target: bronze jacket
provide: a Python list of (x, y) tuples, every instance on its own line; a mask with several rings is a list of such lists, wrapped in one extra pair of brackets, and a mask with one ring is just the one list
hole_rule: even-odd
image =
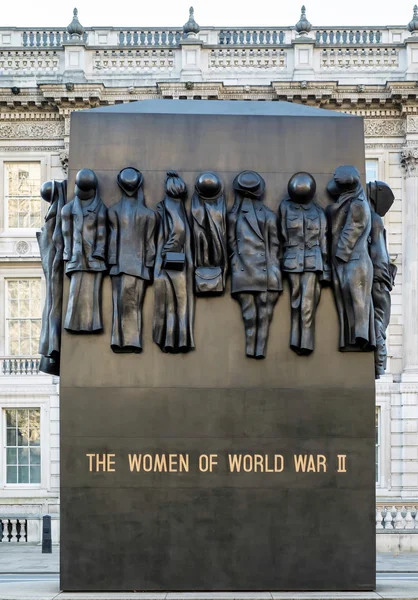
[(107, 236), (107, 210), (97, 191), (92, 204), (84, 208), (78, 196), (62, 208), (62, 231), (64, 239), (64, 252), (63, 259), (67, 261), (66, 274), (77, 271), (85, 271), (98, 272), (107, 270), (105, 261)]
[(248, 292), (282, 291), (282, 279), (279, 261), (279, 245), (276, 215), (259, 200), (252, 200), (248, 198), (242, 199), (241, 195), (237, 194), (236, 200), (232, 209), (228, 216), (228, 235), (231, 269), (231, 293)]
[(281, 204), (279, 210), (280, 231), (284, 245), (282, 268), (283, 272), (300, 273), (307, 271), (315, 271), (321, 273), (324, 280), (330, 280), (328, 260), (327, 241), (327, 222), (324, 210), (313, 202), (304, 205), (295, 203), (289, 199), (284, 199)]

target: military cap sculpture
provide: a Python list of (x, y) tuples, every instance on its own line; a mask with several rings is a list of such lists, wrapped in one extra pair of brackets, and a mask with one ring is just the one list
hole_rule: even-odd
[(118, 184), (123, 193), (120, 201), (108, 209), (109, 232), (108, 261), (112, 283), (113, 309), (111, 347), (114, 352), (133, 352), (138, 353), (142, 351), (142, 308), (147, 287), (152, 279), (156, 252), (155, 241), (157, 218), (156, 213), (146, 207), (142, 187), (143, 175), (136, 168), (125, 168), (118, 175)]
[(308, 356), (314, 349), (315, 313), (321, 296), (321, 285), (330, 281), (327, 244), (327, 223), (324, 210), (313, 201), (316, 190), (316, 181), (309, 173), (299, 172), (292, 176), (288, 184), (288, 190), (289, 198), (284, 199), (280, 204), (279, 211), (280, 230), (283, 243), (283, 251), (282, 272), (286, 274), (289, 281), (291, 298), (291, 325), (290, 348), (298, 354)]
[(246, 356), (253, 358), (262, 358), (266, 356), (269, 328), (275, 306), (282, 288), (282, 279), (279, 261), (279, 244), (276, 214), (264, 205), (262, 199), (265, 189), (265, 180), (255, 171), (243, 171), (234, 178), (235, 201), (232, 209), (228, 216), (228, 235), (231, 269), (231, 293), (240, 305), (245, 328), (246, 344)]
[(64, 253), (63, 258), (66, 263), (66, 273), (70, 278), (70, 289), (64, 327), (69, 331), (83, 333), (102, 331), (103, 327), (102, 321), (101, 290), (103, 277), (107, 269), (106, 262), (107, 228), (107, 210), (99, 195), (97, 177), (91, 169), (82, 169), (76, 174), (74, 199), (64, 206), (62, 210), (62, 229), (64, 240)]
[(42, 198), (50, 204), (45, 217), (45, 222), (40, 232), (36, 234), (39, 247), (43, 271), (45, 276), (46, 287), (39, 347), (39, 352), (42, 357), (39, 370), (54, 375), (59, 375), (60, 365), (61, 333), (62, 311), (63, 277), (64, 268), (63, 257), (64, 243), (61, 224), (61, 212), (66, 202), (67, 190), (67, 181), (57, 181), (53, 180), (46, 182), (42, 185), (40, 193)]
[(340, 326), (339, 347), (341, 351), (365, 351), (374, 350), (376, 344), (375, 337), (373, 304), (371, 295), (373, 278), (373, 266), (369, 253), (369, 238), (371, 230), (371, 210), (360, 181), (360, 174), (354, 166), (341, 166), (336, 169), (332, 183), (327, 187), (331, 194), (338, 199), (329, 205), (326, 210), (331, 238), (331, 257), (333, 286)]
[(194, 298), (193, 283), (194, 267), (192, 249), (191, 231), (184, 204), (187, 193), (186, 184), (176, 171), (169, 171), (166, 176), (165, 185), (166, 197), (156, 206), (160, 218), (154, 274), (154, 292), (155, 301), (153, 327), (153, 339), (163, 352), (177, 353), (193, 350), (195, 346), (193, 330), (194, 320)]
[(204, 172), (197, 177), (195, 184), (195, 192), (192, 198), (191, 216), (192, 216), (194, 248), (195, 272), (195, 292), (201, 294), (222, 293), (224, 290), (228, 265), (227, 254), (226, 205), (222, 182), (216, 174), (211, 172)]
[(390, 260), (386, 242), (386, 231), (384, 225), (383, 218), (394, 202), (394, 194), (386, 183), (379, 181), (367, 183), (367, 194), (372, 210), (371, 214), (372, 218), (370, 249), (370, 254), (373, 265), (373, 272), (372, 295), (374, 310), (374, 318), (376, 342), (375, 357), (375, 375), (377, 379), (385, 372), (387, 360), (386, 337), (386, 331), (389, 324), (391, 309), (390, 293), (394, 285), (397, 268)]

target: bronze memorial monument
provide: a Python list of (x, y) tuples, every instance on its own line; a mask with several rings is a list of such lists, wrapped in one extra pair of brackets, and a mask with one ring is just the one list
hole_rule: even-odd
[(188, 591), (373, 590), (375, 586), (375, 479), (374, 378), (384, 372), (386, 357), (385, 338), (395, 273), (387, 252), (383, 218), (394, 197), (382, 181), (365, 186), (363, 123), (359, 117), (283, 102), (257, 103), (247, 102), (154, 100), (78, 112), (72, 115), (68, 184), (48, 181), (41, 194), (51, 205), (39, 241), (48, 289), (40, 351), (44, 357), (41, 369), (60, 373), (61, 469), (61, 589), (68, 591)]

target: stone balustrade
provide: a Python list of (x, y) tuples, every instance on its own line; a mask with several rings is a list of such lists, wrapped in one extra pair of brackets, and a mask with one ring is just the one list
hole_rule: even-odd
[(208, 66), (209, 70), (221, 70), (236, 69), (240, 70), (265, 69), (285, 69), (287, 65), (287, 53), (282, 49), (275, 48), (253, 49), (244, 48), (238, 49), (231, 49), (217, 48), (210, 51)]
[(380, 69), (393, 71), (399, 67), (399, 49), (394, 47), (373, 47), (351, 48), (332, 47), (332, 48), (323, 49), (321, 53), (321, 69), (326, 70), (355, 69), (362, 70), (373, 70)]
[(37, 375), (39, 370), (40, 358), (38, 357), (23, 357), (11, 356), (9, 357), (0, 357), (0, 376), (12, 376)]
[[(25, 543), (40, 544), (42, 541), (42, 523), (43, 525), (42, 515), (36, 514), (5, 514), (0, 516), (0, 543)], [(60, 535), (59, 524), (59, 514), (51, 514), (52, 540), (52, 544), (58, 544)]]
[(37, 79), (51, 83), (100, 81), (105, 84), (111, 80), (112, 86), (123, 86), (126, 79), (130, 79), (129, 85), (147, 85), (163, 81), (226, 81), (236, 79), (238, 75), (251, 77), (255, 83), (269, 84), (277, 79), (306, 81), (339, 77), (357, 77), (359, 84), (380, 83), (394, 79), (416, 80), (418, 75), (418, 37), (411, 36), (405, 27), (357, 28), (313, 28), (307, 35), (299, 35), (294, 28), (202, 28), (196, 37), (186, 38), (182, 28), (87, 28), (81, 38), (73, 39), (65, 29), (48, 30), (44, 29), (0, 28), (0, 74), (4, 79), (4, 85), (16, 86)]
[(20, 516), (16, 517), (11, 516), (10, 518), (4, 517), (0, 517), (0, 542), (5, 543), (18, 543), (22, 542), (24, 543), (28, 541), (28, 534), (27, 519)]
[(414, 530), (418, 531), (418, 505), (408, 505), (398, 506), (383, 505), (378, 502), (376, 510), (376, 528), (377, 532), (385, 531), (385, 532), (401, 530), (413, 531)]

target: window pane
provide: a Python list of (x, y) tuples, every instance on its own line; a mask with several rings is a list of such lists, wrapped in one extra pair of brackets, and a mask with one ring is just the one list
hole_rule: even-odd
[(40, 424), (40, 409), (8, 409), (6, 412), (6, 422), (11, 425), (16, 424), (12, 427), (7, 427), (7, 434), (6, 439), (7, 445), (6, 449), (7, 483), (13, 483), (25, 485), (32, 484), (40, 484), (41, 472)]
[(366, 162), (366, 182), (378, 180), (379, 179), (378, 174), (378, 160), (376, 159), (367, 159)]
[(40, 446), (40, 410), (30, 410), (29, 413), (29, 438), (31, 446)]
[(9, 465), (17, 465), (17, 453), (16, 448), (7, 448), (7, 453), (6, 458), (8, 466)]
[(31, 162), (33, 163), (5, 163), (5, 197), (8, 207), (8, 211), (9, 227), (14, 228), (24, 227), (39, 228), (41, 225), (41, 201), (39, 192), (41, 176), (41, 168), (40, 163)]
[(29, 483), (29, 467), (27, 466), (18, 466), (18, 483), (26, 484)]
[(42, 310), (40, 297), (41, 295), (41, 280), (38, 278), (30, 279), (7, 280), (8, 295), (7, 300), (8, 340), (8, 346), (10, 355), (30, 356), (37, 355), (38, 351), (41, 323), (41, 316)]
[(17, 467), (13, 466), (8, 466), (7, 469), (7, 483), (10, 484), (17, 483)]
[(41, 470), (40, 466), (31, 466), (30, 469), (30, 483), (33, 484), (40, 484), (41, 480)]
[(7, 429), (7, 446), (16, 446), (17, 437), (16, 436), (16, 429)]
[(16, 425), (16, 411), (14, 410), (6, 410), (6, 421), (7, 427), (15, 427)]
[(30, 465), (32, 466), (36, 465), (40, 465), (40, 448), (35, 448), (31, 447), (30, 452)]
[(29, 448), (18, 448), (18, 462), (19, 466), (25, 465), (29, 465)]

